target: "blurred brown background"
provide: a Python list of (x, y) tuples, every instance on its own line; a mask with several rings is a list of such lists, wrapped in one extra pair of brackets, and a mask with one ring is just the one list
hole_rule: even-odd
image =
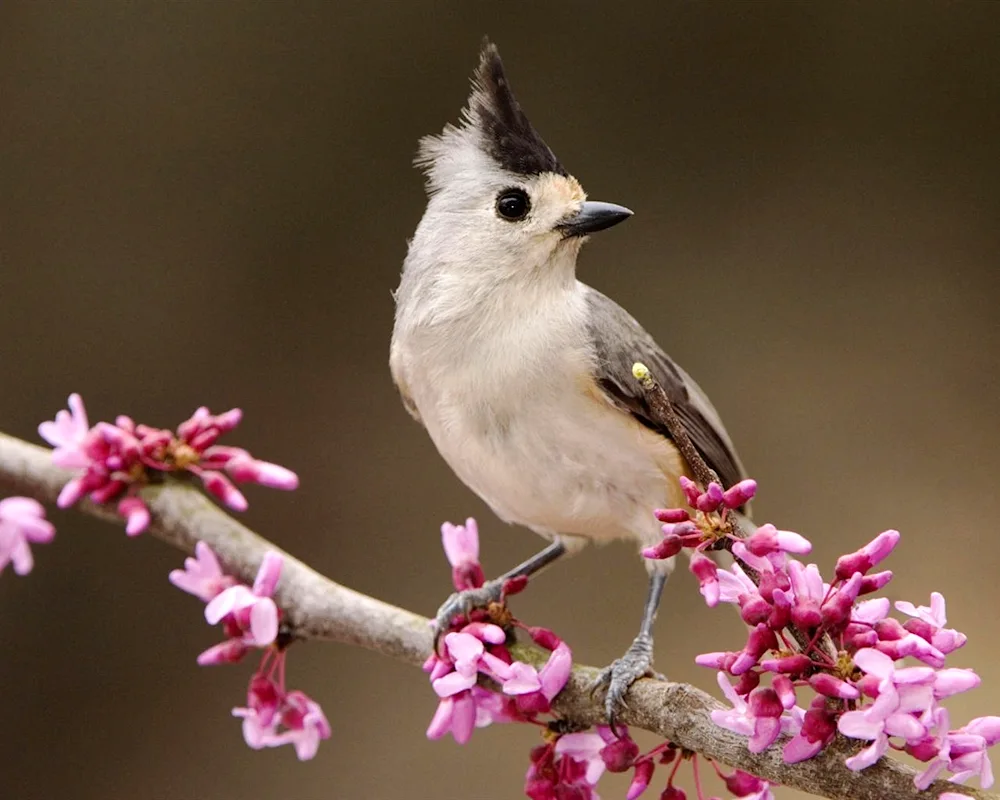
[[(386, 365), (394, 289), (407, 240), (423, 209), (422, 181), (410, 165), (417, 138), (457, 118), (483, 33), (498, 41), (515, 88), (537, 127), (594, 198), (628, 204), (636, 218), (587, 245), (580, 274), (632, 310), (709, 391), (763, 492), (756, 515), (810, 535), (821, 565), (891, 525), (905, 532), (891, 594), (924, 603), (931, 588), (947, 593), (951, 622), (971, 636), (954, 664), (979, 669), (985, 687), (952, 703), (955, 721), (1000, 709), (998, 538), (1000, 282), (1000, 5), (993, 3), (724, 3), (508, 4), (498, 11), (477, 3), (43, 3), (8, 0), (0, 6), (0, 425), (33, 441), (36, 426), (80, 390), (95, 421), (121, 412), (171, 427), (199, 404), (244, 407), (247, 420), (233, 441), (300, 472), (303, 486), (294, 495), (250, 489), (249, 523), (339, 582), (429, 614), (450, 589), (437, 531), (441, 520), (481, 519), (487, 569), (497, 573), (538, 546), (532, 534), (503, 526), (456, 480), (398, 402)], [(5, 798), (518, 798), (533, 732), (499, 727), (477, 734), (467, 748), (423, 739), (435, 702), (423, 674), (373, 654), (338, 646), (296, 646), (288, 679), (321, 700), (335, 731), (313, 762), (299, 765), (290, 749), (251, 752), (228, 710), (242, 702), (251, 665), (198, 669), (194, 655), (219, 637), (203, 622), (200, 603), (166, 583), (182, 556), (151, 539), (127, 541), (122, 531), (67, 513), (55, 513), (59, 534), (27, 579), (0, 577), (1, 796)], [(628, 645), (638, 620), (645, 575), (631, 548), (613, 545), (555, 568), (515, 602), (522, 617), (557, 629), (587, 662), (606, 663)], [(658, 666), (673, 677), (714, 685), (692, 656), (741, 641), (735, 615), (705, 610), (686, 572), (670, 586), (658, 628)], [(624, 783), (607, 780), (601, 794), (622, 797)]]

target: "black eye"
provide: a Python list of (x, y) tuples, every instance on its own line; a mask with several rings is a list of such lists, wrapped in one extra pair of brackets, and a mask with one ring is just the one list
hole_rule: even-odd
[(524, 219), (530, 210), (530, 202), (526, 193), (520, 189), (510, 189), (502, 192), (498, 197), (496, 204), (497, 213), (504, 219), (510, 221), (518, 221)]

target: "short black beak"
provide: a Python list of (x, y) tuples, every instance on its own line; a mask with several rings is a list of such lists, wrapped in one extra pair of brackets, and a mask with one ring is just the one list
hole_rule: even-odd
[(631, 210), (619, 205), (608, 203), (592, 201), (586, 201), (574, 216), (559, 224), (557, 228), (563, 232), (564, 238), (583, 236), (609, 228), (625, 220), (633, 214)]

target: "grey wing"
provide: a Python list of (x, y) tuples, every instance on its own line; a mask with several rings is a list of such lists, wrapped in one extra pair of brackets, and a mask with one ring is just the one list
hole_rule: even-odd
[(617, 406), (631, 414), (646, 426), (668, 438), (670, 434), (662, 420), (656, 418), (632, 373), (632, 365), (639, 360), (646, 365), (667, 394), (693, 443), (706, 462), (719, 476), (726, 488), (745, 477), (744, 470), (718, 414), (704, 393), (691, 377), (672, 361), (631, 315), (612, 300), (591, 287), (586, 287), (590, 336), (596, 351), (596, 380), (606, 394)]

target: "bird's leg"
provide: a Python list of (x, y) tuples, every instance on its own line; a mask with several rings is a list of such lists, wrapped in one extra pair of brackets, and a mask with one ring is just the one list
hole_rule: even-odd
[(647, 676), (661, 677), (652, 672), (653, 652), (653, 640), (652, 629), (668, 574), (657, 572), (651, 575), (639, 633), (623, 656), (601, 671), (592, 687), (593, 691), (606, 687), (605, 710), (611, 729), (616, 732), (616, 718), (619, 710), (625, 706), (624, 698), (631, 685), (640, 678)]
[(455, 617), (460, 615), (467, 616), (475, 608), (486, 608), (492, 603), (500, 602), (505, 584), (512, 579), (531, 577), (555, 561), (566, 552), (565, 544), (557, 539), (538, 553), (497, 578), (486, 582), (479, 589), (468, 589), (452, 594), (438, 610), (435, 621), (435, 639), (450, 628)]

